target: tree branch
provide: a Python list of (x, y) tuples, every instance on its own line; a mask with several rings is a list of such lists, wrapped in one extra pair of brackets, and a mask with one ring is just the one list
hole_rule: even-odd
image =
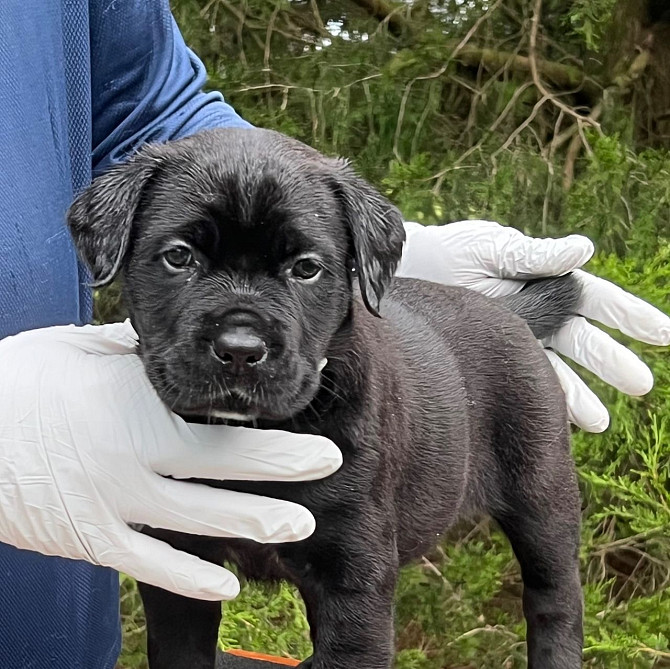
[[(594, 80), (585, 76), (583, 71), (577, 67), (536, 58), (537, 73), (563, 91), (581, 91), (591, 100), (596, 100), (600, 98), (603, 88)], [(532, 74), (531, 59), (528, 57), (507, 52), (467, 45), (455, 56), (456, 60), (470, 67), (477, 67), (481, 65), (488, 70), (495, 70), (507, 64), (508, 69), (517, 72)]]
[[(603, 87), (595, 80), (589, 77), (578, 67), (541, 59), (535, 55), (531, 57), (522, 56), (509, 52), (491, 48), (483, 48), (467, 43), (483, 21), (489, 18), (501, 2), (495, 2), (475, 24), (463, 40), (457, 43), (451, 40), (445, 43), (446, 49), (451, 51), (448, 59), (458, 61), (469, 67), (483, 67), (488, 70), (497, 70), (505, 66), (512, 71), (533, 74), (533, 58), (537, 69), (537, 74), (562, 91), (581, 92), (594, 103), (601, 98)], [(392, 34), (398, 35), (403, 32), (411, 31), (410, 26), (402, 12), (407, 11), (405, 6), (392, 4), (386, 0), (352, 0), (352, 2), (380, 21), (387, 23)], [(539, 13), (534, 18), (539, 19)]]

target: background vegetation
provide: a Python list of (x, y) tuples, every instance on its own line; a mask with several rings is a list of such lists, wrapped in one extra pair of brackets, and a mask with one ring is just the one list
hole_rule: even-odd
[[(174, 0), (173, 9), (187, 41), (206, 62), (212, 83), (249, 121), (293, 135), (328, 153), (351, 157), (360, 171), (392, 198), (409, 218), (429, 224), (465, 218), (490, 218), (539, 236), (579, 231), (594, 239), (600, 251), (589, 267), (670, 312), (670, 2), (661, 0)], [(667, 352), (636, 346), (655, 371), (657, 388), (646, 398), (628, 399), (592, 379), (593, 386), (611, 410), (612, 426), (604, 436), (575, 433), (573, 442), (584, 498), (582, 561), (586, 606), (586, 666), (617, 669), (670, 666), (670, 481), (670, 358)], [(524, 627), (520, 612), (520, 576), (505, 539), (488, 521), (459, 528), (441, 547), (404, 572), (398, 594), (398, 667), (404, 669), (523, 667)], [(227, 606), (220, 644), (298, 657), (309, 654), (308, 632), (301, 605), (290, 587), (263, 588), (249, 584), (237, 601)], [(142, 612), (131, 580), (123, 581), (124, 652), (120, 667), (145, 667)], [(99, 318), (113, 318), (119, 307), (114, 292), (98, 299)]]

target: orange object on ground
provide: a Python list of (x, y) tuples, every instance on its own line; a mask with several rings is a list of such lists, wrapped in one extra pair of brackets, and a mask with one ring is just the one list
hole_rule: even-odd
[(226, 651), (226, 652), (234, 656), (274, 663), (276, 665), (292, 666), (293, 667), (297, 666), (301, 663), (296, 660), (287, 658), (275, 657), (257, 653), (233, 649)]

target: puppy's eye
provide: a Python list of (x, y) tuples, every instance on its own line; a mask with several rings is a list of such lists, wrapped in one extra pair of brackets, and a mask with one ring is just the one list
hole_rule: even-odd
[(303, 280), (307, 280), (315, 278), (319, 275), (323, 268), (312, 258), (304, 258), (297, 261), (293, 266), (290, 271), (292, 278)]
[(194, 264), (194, 259), (192, 251), (186, 246), (180, 246), (182, 245), (169, 248), (163, 254), (163, 260), (169, 268), (179, 270), (187, 268)]

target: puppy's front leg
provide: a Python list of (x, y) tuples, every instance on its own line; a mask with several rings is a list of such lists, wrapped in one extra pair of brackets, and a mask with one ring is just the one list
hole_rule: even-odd
[(393, 596), (376, 592), (330, 592), (322, 591), (314, 618), (317, 625), (316, 632), (313, 636), (314, 648), (313, 656), (303, 663), (301, 667), (312, 669), (389, 669), (392, 665), (394, 650), (393, 607)]
[[(149, 669), (215, 669), (219, 623), (221, 619), (221, 603), (187, 598), (143, 583), (138, 583), (147, 621), (147, 648)], [(221, 540), (182, 534), (145, 527), (145, 533), (168, 543), (177, 549), (187, 551), (215, 564), (223, 564), (225, 554)]]
[(221, 603), (186, 598), (146, 584), (138, 583), (145, 611), (147, 623), (147, 648), (149, 669), (215, 669), (218, 630), (221, 617)]
[(314, 649), (313, 656), (299, 666), (311, 669), (388, 669), (392, 666), (394, 653), (394, 633), (393, 606), (395, 586), (397, 578), (397, 558), (381, 554), (361, 560), (352, 560), (345, 565), (339, 564), (337, 559), (330, 565), (337, 568), (324, 573), (316, 573), (299, 587), (308, 607)]

